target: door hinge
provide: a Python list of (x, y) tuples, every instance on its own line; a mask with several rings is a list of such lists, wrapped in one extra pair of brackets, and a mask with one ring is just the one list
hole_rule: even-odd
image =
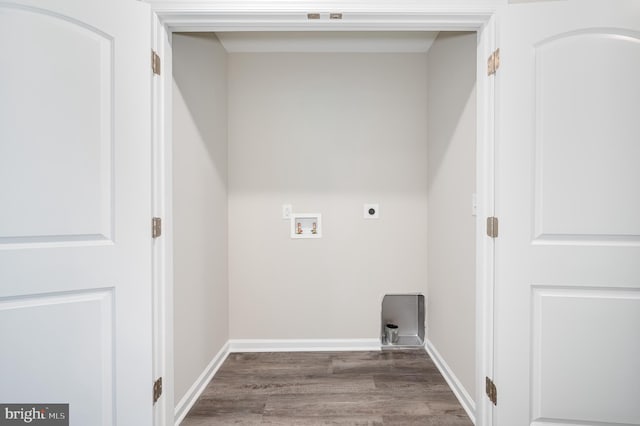
[(155, 404), (158, 400), (162, 394), (162, 377), (160, 377), (154, 382), (153, 387), (153, 403)]
[(162, 235), (162, 219), (158, 217), (153, 217), (152, 220), (152, 238), (156, 238)]
[(498, 218), (496, 217), (488, 217), (487, 220), (487, 229), (486, 231), (488, 236), (492, 238), (497, 238), (498, 236)]
[(158, 54), (153, 50), (151, 52), (151, 60), (152, 70), (154, 74), (159, 75), (160, 75), (161, 71), (161, 60)]
[(486, 386), (486, 393), (490, 401), (495, 405), (497, 405), (497, 389), (494, 383), (490, 378), (486, 377), (486, 382), (485, 380)]
[(487, 64), (487, 71), (489, 76), (495, 74), (500, 65), (500, 49), (498, 48), (489, 56)]

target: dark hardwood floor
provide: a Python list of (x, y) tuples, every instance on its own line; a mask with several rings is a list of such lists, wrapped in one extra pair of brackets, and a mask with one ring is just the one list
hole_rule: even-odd
[(470, 426), (472, 423), (426, 352), (420, 349), (373, 352), (308, 352), (286, 353), (236, 353), (230, 355), (184, 420), (182, 426), (227, 425), (398, 425)]

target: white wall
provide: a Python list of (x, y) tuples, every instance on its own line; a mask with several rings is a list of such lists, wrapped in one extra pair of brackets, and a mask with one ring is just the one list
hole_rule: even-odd
[[(427, 131), (426, 54), (242, 54), (229, 54), (229, 236), (230, 336), (235, 339), (318, 338), (379, 338), (381, 301), (385, 293), (426, 292), (427, 217)], [(316, 240), (292, 240), (289, 235), (289, 222), (281, 218), (282, 203), (292, 203), (295, 212), (315, 212), (323, 214), (323, 238)], [(380, 203), (380, 220), (363, 220), (363, 202)]]
[(427, 306), (427, 337), (471, 396), (475, 397), (475, 218), (471, 214), (471, 201), (475, 188), (476, 97), (475, 93), (476, 69), (476, 33), (440, 33), (428, 53), (428, 114), (429, 118), (428, 141), (428, 200), (429, 204), (428, 227), (428, 276), (429, 290)]
[(227, 208), (227, 54), (213, 34), (173, 34), (173, 169), (174, 259), (174, 347), (175, 403), (180, 400), (228, 339)]

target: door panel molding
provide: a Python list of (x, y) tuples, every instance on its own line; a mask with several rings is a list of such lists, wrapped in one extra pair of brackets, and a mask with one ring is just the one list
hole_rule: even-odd
[[(640, 355), (640, 344), (630, 351), (618, 351), (629, 342), (640, 341), (640, 289), (619, 287), (565, 286), (547, 286), (533, 285), (532, 290), (532, 329), (531, 338), (532, 380), (531, 387), (533, 420), (553, 419), (565, 422), (595, 422), (592, 424), (637, 424), (640, 420), (640, 409), (635, 402), (640, 390), (640, 384), (628, 378), (637, 368), (637, 360)], [(628, 408), (636, 406), (635, 414), (628, 414)], [(597, 347), (607, 348), (606, 357)]]
[[(35, 294), (0, 298), (0, 339), (3, 343), (3, 349), (0, 353), (0, 373), (5, 383), (10, 383), (11, 387), (0, 387), (0, 398), (5, 402), (21, 403), (26, 401), (68, 403), (73, 420), (82, 424), (109, 425), (113, 424), (116, 397), (115, 393), (114, 288), (99, 288), (90, 290)], [(88, 393), (101, 397), (88, 403), (84, 396)], [(75, 386), (79, 377), (84, 377), (84, 387)], [(39, 353), (47, 353), (46, 357), (39, 357)], [(41, 377), (48, 377), (44, 383)], [(33, 400), (35, 394), (39, 400)]]
[[(35, 245), (58, 247), (111, 243), (114, 237), (115, 221), (113, 163), (115, 125), (114, 120), (114, 37), (88, 24), (54, 12), (30, 6), (0, 4), (2, 27), (0, 35), (7, 40), (0, 66), (3, 70), (0, 91), (13, 102), (1, 104), (0, 127), (7, 136), (0, 147), (0, 180), (7, 183), (0, 188), (0, 199), (4, 200), (0, 213), (0, 248), (16, 249), (22, 244), (34, 249)], [(32, 81), (28, 87), (20, 83), (25, 80)]]
[(553, 36), (535, 44), (534, 53), (535, 118), (534, 205), (534, 241), (548, 245), (563, 243), (602, 245), (640, 245), (640, 205), (637, 184), (640, 180), (640, 171), (634, 159), (640, 158), (640, 147), (637, 143), (640, 125), (634, 112), (638, 94), (633, 87), (622, 87), (618, 82), (631, 81), (640, 73), (640, 33), (621, 29), (586, 28)]

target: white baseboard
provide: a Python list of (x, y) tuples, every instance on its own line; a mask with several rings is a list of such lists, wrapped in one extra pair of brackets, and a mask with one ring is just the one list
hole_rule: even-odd
[(473, 423), (475, 424), (475, 403), (474, 401), (450, 368), (430, 341), (427, 339), (425, 343), (425, 349), (436, 365), (442, 375)]
[(381, 349), (381, 344), (379, 338), (362, 338), (360, 339), (233, 339), (229, 341), (230, 347), (229, 352), (294, 352), (317, 351), (376, 351)]
[(201, 374), (178, 403), (175, 408), (174, 416), (175, 422), (175, 426), (179, 426), (211, 380), (222, 364), (226, 359), (230, 352), (229, 340), (214, 357)]

